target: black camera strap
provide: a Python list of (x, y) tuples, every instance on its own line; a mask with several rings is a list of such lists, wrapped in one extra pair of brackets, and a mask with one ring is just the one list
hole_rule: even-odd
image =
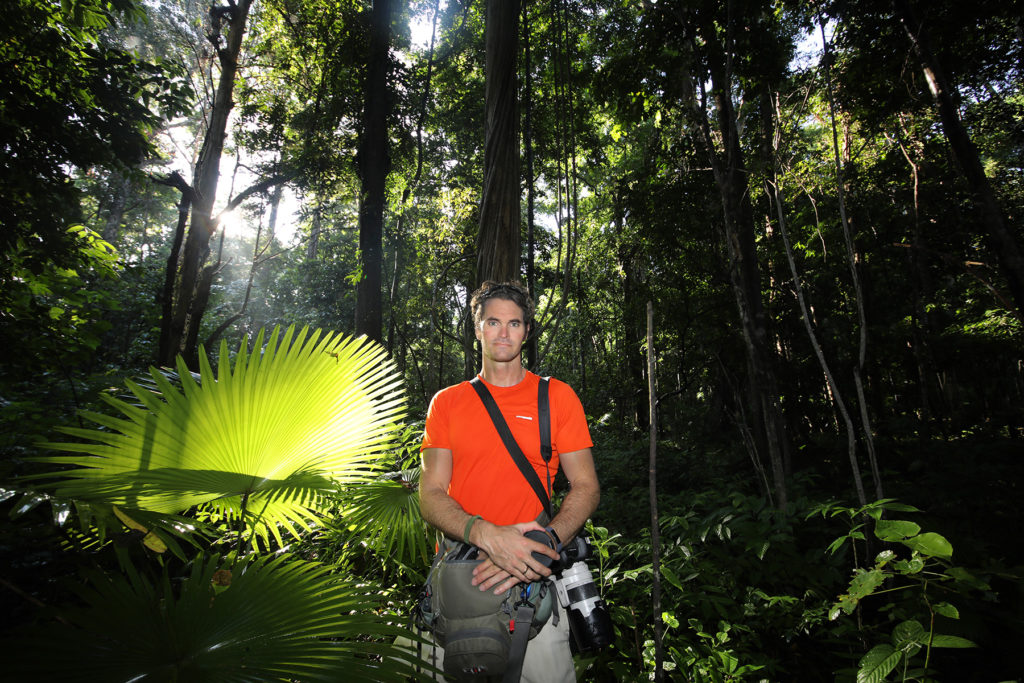
[[(479, 396), (511, 457), (541, 502), (549, 520), (553, 518), (550, 498), (539, 477), (529, 462), (512, 434), (493, 397), (479, 376), (469, 381)], [(552, 457), (552, 450), (550, 430), (550, 407), (548, 395), (549, 378), (541, 377), (538, 389), (538, 421), (541, 445), (541, 455), (547, 465)], [(550, 489), (550, 471), (548, 471), (548, 485)]]

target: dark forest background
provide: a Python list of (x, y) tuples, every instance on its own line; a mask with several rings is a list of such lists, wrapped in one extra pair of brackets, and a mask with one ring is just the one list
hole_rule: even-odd
[[(405, 634), (433, 543), (416, 509), (417, 445), (425, 409), (434, 391), (472, 376), (479, 364), (466, 297), (484, 278), (521, 279), (537, 299), (537, 329), (523, 353), (530, 369), (569, 381), (586, 406), (604, 498), (590, 528), (594, 569), (615, 625), (614, 645), (576, 658), (581, 680), (792, 681), (1019, 681), (1024, 636), (1020, 507), (1024, 440), (1024, 98), (1022, 2), (900, 0), (573, 2), (290, 0), (66, 0), (13, 0), (0, 27), (0, 341), (5, 359), (0, 370), (0, 591), (5, 649), (31, 680), (332, 680), (402, 680), (415, 675), (390, 644)], [(329, 414), (347, 459), (328, 465), (299, 430), (257, 448), (245, 435), (265, 401), (283, 422)], [(332, 370), (300, 355), (303, 339), (270, 335), (294, 326), (364, 337), (379, 346), (323, 347), (347, 377), (321, 397), (318, 382)], [(252, 370), (255, 390), (225, 374), (231, 367)], [(330, 404), (338, 386), (355, 393), (346, 408)]]

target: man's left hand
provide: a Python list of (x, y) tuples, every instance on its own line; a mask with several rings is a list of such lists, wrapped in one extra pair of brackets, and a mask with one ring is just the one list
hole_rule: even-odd
[[(527, 531), (545, 529), (535, 522), (529, 522), (503, 527), (489, 527), (492, 533), (496, 532), (499, 538), (513, 531), (519, 536), (514, 536), (516, 549), (507, 546), (507, 541), (493, 544), (505, 554), (496, 558), (481, 547), (479, 556), (483, 558), (483, 562), (474, 570), (472, 584), (478, 586), (482, 591), (494, 588), (493, 593), (499, 594), (508, 590), (519, 583), (535, 581), (550, 574), (551, 570), (532, 556), (532, 552), (541, 552), (557, 560), (557, 554), (553, 549), (523, 536)], [(479, 547), (486, 544), (482, 542)], [(501, 565), (502, 560), (506, 566)]]

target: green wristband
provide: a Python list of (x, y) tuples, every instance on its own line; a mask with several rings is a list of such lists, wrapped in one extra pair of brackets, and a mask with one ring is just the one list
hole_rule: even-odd
[(477, 520), (482, 519), (481, 515), (477, 514), (472, 516), (467, 522), (465, 526), (463, 538), (464, 542), (468, 545), (471, 545), (470, 538), (470, 532), (472, 527)]

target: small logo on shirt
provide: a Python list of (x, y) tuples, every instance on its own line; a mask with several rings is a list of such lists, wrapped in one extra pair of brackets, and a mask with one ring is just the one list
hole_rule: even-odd
[(533, 419), (531, 416), (519, 415), (514, 416), (518, 419), (521, 419), (528, 420), (532, 421)]

